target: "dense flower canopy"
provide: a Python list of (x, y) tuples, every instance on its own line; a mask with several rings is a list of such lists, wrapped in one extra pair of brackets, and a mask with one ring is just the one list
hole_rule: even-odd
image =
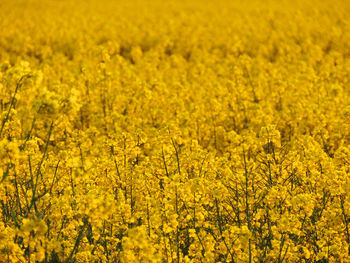
[(1, 0), (0, 8), (0, 262), (286, 262), (350, 262), (350, 3), (345, 0), (214, 0), (84, 0)]

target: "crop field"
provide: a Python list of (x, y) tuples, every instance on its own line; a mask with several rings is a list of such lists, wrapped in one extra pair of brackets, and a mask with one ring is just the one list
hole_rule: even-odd
[(132, 263), (137, 262), (182, 263), (261, 263), (315, 263), (350, 262), (350, 1), (343, 0), (83, 0), (0, 0), (0, 262), (60, 263), (101, 262)]

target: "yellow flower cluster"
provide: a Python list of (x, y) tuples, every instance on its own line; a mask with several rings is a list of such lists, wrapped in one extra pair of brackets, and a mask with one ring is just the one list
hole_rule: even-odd
[(214, 0), (129, 0), (59, 0), (1, 0), (0, 8), (0, 262), (164, 262), (168, 263), (227, 262), (350, 262), (350, 3), (345, 0)]

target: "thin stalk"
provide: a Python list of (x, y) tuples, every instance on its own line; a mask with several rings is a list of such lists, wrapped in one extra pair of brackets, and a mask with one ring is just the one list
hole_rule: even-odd
[(1, 136), (6, 123), (8, 120), (12, 109), (15, 103), (15, 98), (19, 90), (22, 86), (23, 84), (23, 80), (28, 77), (28, 78), (32, 76), (29, 74), (27, 74), (23, 76), (18, 80), (14, 93), (14, 94), (11, 99), (9, 108), (7, 113), (2, 123), (0, 130), (0, 138)]

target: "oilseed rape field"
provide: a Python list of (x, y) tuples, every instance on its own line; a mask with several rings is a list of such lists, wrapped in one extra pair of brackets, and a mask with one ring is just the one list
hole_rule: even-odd
[(296, 262), (311, 263), (350, 262), (350, 2), (346, 0), (215, 0), (84, 0), (0, 0), (0, 262), (112, 262), (207, 263)]

